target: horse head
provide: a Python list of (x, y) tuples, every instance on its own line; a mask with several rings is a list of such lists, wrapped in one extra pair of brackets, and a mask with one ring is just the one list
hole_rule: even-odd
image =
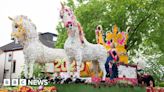
[(12, 28), (11, 39), (15, 41), (16, 43), (20, 43), (28, 39), (32, 38), (36, 38), (37, 37), (36, 26), (31, 22), (32, 21), (25, 16), (21, 15), (19, 16), (17, 16), (14, 18), (9, 17), (10, 20), (12, 20)]
[(71, 29), (72, 29), (72, 26), (76, 23), (74, 23), (76, 19), (74, 15), (72, 9), (71, 11), (70, 7), (66, 6), (62, 3), (61, 2), (62, 9), (61, 7), (60, 14), (60, 18), (61, 18), (63, 22), (65, 27)]
[[(65, 6), (62, 2), (61, 5), (62, 6), (60, 12), (60, 16), (63, 22), (65, 27), (66, 27), (68, 31), (68, 35), (72, 37), (74, 37), (76, 35), (78, 37), (79, 37), (81, 43), (84, 43), (84, 37), (83, 30), (80, 24), (76, 19), (76, 17), (73, 12), (70, 8), (70, 7)], [(79, 31), (76, 31), (77, 30)]]

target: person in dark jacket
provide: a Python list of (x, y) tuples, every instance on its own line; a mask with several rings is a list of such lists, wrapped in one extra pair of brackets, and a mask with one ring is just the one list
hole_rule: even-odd
[[(107, 73), (106, 77), (110, 77), (112, 75), (111, 72), (112, 70), (113, 72), (112, 67), (113, 65), (112, 64), (119, 60), (117, 53), (115, 49), (114, 43), (113, 45), (112, 43), (111, 49), (108, 53), (109, 55), (107, 59), (105, 64), (105, 68)], [(111, 67), (110, 68), (110, 66), (111, 66)]]

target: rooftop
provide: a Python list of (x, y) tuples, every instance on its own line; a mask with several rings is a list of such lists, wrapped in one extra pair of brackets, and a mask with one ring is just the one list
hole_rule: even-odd
[[(55, 41), (52, 39), (56, 38), (55, 39), (57, 38), (57, 35), (49, 32), (45, 32), (47, 33), (39, 33), (39, 39), (42, 43), (48, 47), (53, 48), (54, 48), (56, 40)], [(20, 50), (24, 48), (20, 45), (19, 44), (15, 44), (15, 42), (11, 42), (11, 43), (5, 45), (1, 47), (0, 46), (0, 50), (4, 51), (4, 52), (16, 50)]]

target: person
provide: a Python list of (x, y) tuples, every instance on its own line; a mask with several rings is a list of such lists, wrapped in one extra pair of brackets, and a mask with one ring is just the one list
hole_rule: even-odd
[(148, 87), (149, 86), (155, 87), (155, 82), (153, 77), (149, 74), (146, 74), (145, 72), (144, 77), (144, 81)]
[(142, 85), (143, 86), (148, 86), (146, 87), (152, 86), (150, 87), (155, 87), (155, 83), (154, 79), (151, 75), (144, 73), (146, 74), (143, 73), (141, 74), (137, 74), (138, 79), (138, 83)]
[(118, 70), (117, 63), (115, 61), (112, 66), (112, 72), (110, 78), (111, 79), (117, 78), (118, 76)]
[(103, 30), (101, 25), (98, 25), (95, 31), (96, 37), (96, 41), (98, 44), (102, 44), (103, 46), (104, 42), (103, 38), (104, 40), (103, 35)]
[[(106, 77), (110, 77), (110, 75), (112, 75), (110, 71), (112, 71), (115, 70), (115, 68), (114, 70), (115, 64), (114, 67), (113, 66), (113, 64), (115, 62), (119, 60), (117, 53), (115, 49), (115, 45), (113, 44), (112, 43), (111, 49), (112, 50), (108, 51), (109, 56), (108, 57), (105, 64), (105, 68), (107, 73)], [(112, 66), (112, 67), (111, 68), (110, 66)], [(113, 69), (113, 70), (112, 69), (112, 68), (113, 67)]]

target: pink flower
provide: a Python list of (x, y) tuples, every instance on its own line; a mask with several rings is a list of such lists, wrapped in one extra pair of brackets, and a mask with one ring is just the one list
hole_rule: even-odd
[(100, 83), (101, 79), (102, 78), (96, 77), (92, 77), (91, 79), (93, 83)]

